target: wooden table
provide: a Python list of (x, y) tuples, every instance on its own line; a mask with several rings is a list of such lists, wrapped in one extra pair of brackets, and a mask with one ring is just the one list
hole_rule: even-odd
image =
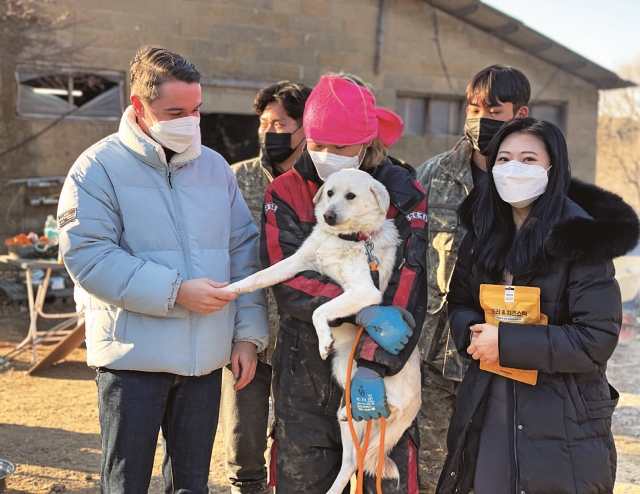
[[(15, 258), (10, 256), (0, 256), (0, 262), (18, 268), (25, 270), (30, 320), (30, 324), (28, 333), (24, 340), (9, 354), (4, 357), (5, 359), (18, 353), (31, 345), (32, 349), (31, 367), (27, 373), (32, 373), (66, 357), (71, 351), (79, 346), (84, 340), (84, 318), (82, 313), (44, 313), (43, 307), (52, 271), (65, 270), (64, 264), (48, 260)], [(39, 317), (49, 319), (64, 319), (61, 323), (46, 331), (38, 331), (37, 322)], [(53, 347), (41, 361), (37, 362), (37, 347), (39, 343), (57, 341), (57, 345)], [(37, 269), (45, 270), (45, 276), (34, 297), (34, 286), (33, 272)]]

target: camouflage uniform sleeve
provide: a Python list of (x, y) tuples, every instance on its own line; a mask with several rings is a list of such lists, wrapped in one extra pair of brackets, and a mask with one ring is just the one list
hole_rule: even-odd
[[(250, 211), (255, 224), (260, 231), (261, 225), (261, 215), (264, 199), (264, 193), (271, 180), (270, 175), (263, 169), (260, 157), (230, 165), (236, 177), (239, 187)], [(271, 365), (271, 358), (273, 353), (279, 325), (279, 318), (277, 305), (271, 289), (266, 289), (269, 327), (269, 344), (259, 358), (264, 362)]]

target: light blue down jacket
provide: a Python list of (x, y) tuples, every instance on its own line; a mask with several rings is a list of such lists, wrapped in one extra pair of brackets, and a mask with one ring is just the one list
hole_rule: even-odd
[(261, 292), (242, 295), (218, 312), (200, 316), (174, 302), (181, 280), (208, 278), (215, 281), (237, 281), (260, 269), (258, 247), (259, 235), (230, 168), (220, 155), (201, 145), (199, 137), (182, 153), (174, 155), (168, 165), (162, 148), (139, 129), (130, 106), (122, 117), (119, 131), (97, 143), (82, 154), (70, 170), (61, 194), (58, 212), (60, 246), (65, 263), (76, 285), (76, 302), (85, 310), (87, 357), (89, 366), (202, 376), (229, 363), (232, 341), (251, 341), (262, 351), (268, 341), (268, 328), (264, 297)]

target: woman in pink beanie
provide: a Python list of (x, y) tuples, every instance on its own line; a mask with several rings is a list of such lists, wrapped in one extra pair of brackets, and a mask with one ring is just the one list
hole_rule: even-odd
[[(426, 311), (426, 279), (427, 217), (425, 193), (416, 181), (413, 168), (387, 156), (387, 148), (401, 137), (403, 126), (401, 119), (391, 111), (376, 107), (374, 96), (357, 77), (342, 75), (323, 75), (307, 100), (303, 120), (307, 148), (291, 170), (275, 179), (266, 189), (261, 246), (261, 261), (265, 268), (296, 252), (315, 225), (313, 197), (330, 174), (345, 168), (358, 168), (368, 172), (387, 188), (392, 202), (387, 217), (393, 219), (402, 239), (398, 252), (395, 269), (381, 305), (365, 309), (353, 317), (366, 328), (356, 356), (358, 368), (352, 380), (352, 389), (362, 392), (369, 406), (363, 406), (360, 396), (352, 396), (352, 410), (355, 420), (368, 420), (390, 415), (382, 378), (399, 372), (416, 346)], [(343, 292), (332, 280), (313, 271), (305, 271), (288, 281), (273, 288), (280, 312), (280, 327), (274, 357), (273, 389), (275, 424), (271, 463), (271, 485), (276, 485), (278, 494), (326, 493), (340, 470), (342, 451), (339, 425), (336, 417), (344, 393), (331, 377), (331, 357), (323, 361), (318, 351), (318, 340), (312, 321), (313, 310)], [(415, 425), (407, 430), (390, 455), (400, 471), (400, 479), (383, 481), (383, 493), (418, 493), (417, 432)], [(365, 477), (365, 493), (375, 493), (375, 478)], [(389, 330), (372, 338), (368, 332), (382, 324)], [(364, 240), (361, 231), (342, 237), (355, 242)]]

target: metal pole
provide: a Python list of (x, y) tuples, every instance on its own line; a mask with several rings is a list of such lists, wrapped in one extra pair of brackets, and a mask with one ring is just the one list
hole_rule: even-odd
[(374, 64), (374, 74), (378, 75), (380, 71), (380, 65), (383, 48), (385, 29), (386, 8), (387, 0), (380, 0), (379, 7), (379, 12), (377, 33), (376, 48)]

